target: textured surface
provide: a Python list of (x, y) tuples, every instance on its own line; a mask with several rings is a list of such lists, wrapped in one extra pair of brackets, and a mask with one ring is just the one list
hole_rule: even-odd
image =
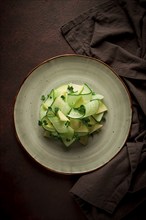
[(0, 25), (1, 35), (0, 33), (1, 47), (0, 52), (1, 60), (0, 97), (1, 95), (0, 112), (1, 117), (0, 134), (1, 139), (0, 142), (0, 219), (19, 219), (44, 220), (48, 219), (53, 220), (63, 220), (67, 219), (74, 220), (84, 220), (86, 219), (70, 195), (69, 191), (80, 176), (64, 176), (52, 173), (43, 169), (31, 159), (27, 155), (20, 146), (16, 138), (13, 123), (13, 103), (18, 90), (22, 82), (30, 70), (44, 60), (57, 55), (67, 53), (74, 53), (65, 41), (60, 32), (60, 27), (84, 11), (96, 4), (96, 0), (45, 0), (31, 0), (27, 1), (19, 0), (7, 0), (5, 1), (0, 1)]
[[(73, 52), (62, 36), (60, 31), (60, 27), (83, 12), (92, 7), (94, 8), (100, 0), (24, 0), (6, 0), (0, 2), (0, 37), (1, 43), (0, 48), (0, 60), (1, 64), (0, 81), (0, 92), (1, 100), (0, 107), (1, 123), (0, 132), (0, 219), (29, 220), (84, 220), (86, 219), (81, 210), (76, 204), (70, 195), (70, 190), (78, 180), (85, 184), (86, 179), (84, 175), (79, 179), (80, 175), (72, 176), (64, 176), (47, 171), (32, 160), (25, 152), (16, 139), (13, 123), (13, 108), (14, 100), (22, 82), (30, 70), (44, 60), (56, 55)], [(127, 79), (127, 83), (135, 97), (134, 108), (133, 127), (130, 138), (132, 142), (136, 135), (136, 143), (135, 152), (133, 156), (133, 144), (129, 145), (125, 149), (122, 159), (117, 156), (116, 160), (125, 163), (124, 172), (122, 166), (117, 166), (113, 163), (109, 163), (99, 174), (101, 180), (101, 176), (106, 177), (104, 183), (98, 179), (93, 183), (91, 175), (87, 177), (91, 183), (92, 191), (101, 205), (100, 193), (98, 186), (109, 184), (115, 189), (117, 186), (115, 181), (109, 181), (112, 175), (115, 177), (116, 169), (123, 176), (129, 174), (130, 169), (134, 176), (128, 195), (121, 201), (120, 206), (119, 215), (132, 211), (131, 206), (135, 208), (134, 212), (126, 217), (126, 220), (133, 220), (142, 219), (145, 212), (145, 204), (138, 206), (146, 196), (145, 183), (143, 184), (145, 177), (143, 174), (145, 170), (145, 148), (143, 148), (142, 157), (140, 158), (138, 152), (142, 148), (144, 132), (141, 134), (144, 124), (142, 108), (145, 113), (145, 96), (141, 95), (145, 92), (145, 70), (143, 70), (145, 63), (141, 62), (139, 68), (139, 58), (133, 68), (130, 64), (127, 69), (132, 69), (131, 76), (135, 78), (131, 81)], [(133, 25), (131, 20), (132, 29), (134, 29), (125, 42), (118, 45), (124, 47), (141, 57), (145, 58), (145, 32), (146, 28), (144, 28), (145, 20), (138, 22), (142, 12), (135, 6), (133, 10), (129, 4), (134, 1), (119, 0), (123, 5), (127, 4), (130, 6), (127, 18), (133, 13), (135, 13)], [(88, 47), (89, 34), (92, 34), (93, 29), (90, 30), (85, 26), (84, 32), (76, 25), (76, 38), (81, 37), (84, 41), (84, 46)], [(95, 211), (93, 207), (81, 204), (87, 215), (93, 211), (93, 215), (97, 214), (99, 219), (105, 219), (102, 215), (106, 213), (100, 209)], [(103, 54), (102, 43), (100, 49), (96, 50), (96, 36), (92, 42), (92, 51), (88, 51), (99, 57)], [(128, 147), (132, 166), (127, 169), (127, 162), (125, 154)], [(106, 63), (112, 64), (111, 56), (106, 56), (108, 53), (104, 53)], [(106, 194), (104, 194), (104, 203), (109, 199), (109, 186)], [(111, 39), (111, 35), (109, 35), (109, 41), (113, 43), (118, 43), (117, 38)], [(145, 6), (145, 0), (134, 0), (135, 3), (140, 2)], [(95, 29), (95, 36), (99, 29), (98, 24)], [(128, 32), (118, 39), (120, 40), (127, 36)], [(111, 21), (113, 13), (109, 15), (109, 21)], [(136, 172), (134, 172), (139, 161), (140, 163)], [(114, 168), (114, 172), (110, 172), (112, 165)], [(87, 184), (86, 193), (90, 191)], [(124, 63), (127, 64), (127, 55), (125, 59)], [(110, 174), (104, 176), (104, 171)], [(136, 192), (143, 186), (143, 190)], [(143, 39), (142, 44), (138, 44), (141, 42), (141, 36)], [(131, 38), (134, 40), (127, 44)], [(107, 23), (107, 28), (112, 30)], [(104, 40), (105, 36), (99, 40)], [(117, 61), (117, 56), (113, 56)], [(119, 186), (123, 186), (120, 181)], [(108, 217), (114, 219), (109, 214)], [(94, 21), (98, 18), (96, 15)], [(91, 19), (91, 28), (93, 23)], [(123, 67), (120, 72), (123, 73)], [(89, 20), (92, 16), (90, 13)], [(114, 190), (116, 196), (117, 191)], [(97, 194), (94, 193), (97, 189)], [(102, 25), (102, 18), (100, 20)], [(83, 51), (76, 51), (81, 53)], [(128, 185), (130, 183), (128, 178)], [(112, 23), (115, 29), (114, 23)], [(105, 26), (101, 25), (101, 28)]]
[(84, 212), (85, 212), (89, 219), (119, 220), (124, 218), (131, 220), (144, 219), (145, 209), (138, 212), (138, 210), (131, 212), (143, 202), (143, 208), (146, 201), (146, 107), (146, 36), (146, 0), (132, 0), (128, 1), (124, 0), (104, 0), (102, 1), (97, 1), (97, 7), (92, 8), (87, 12), (81, 15), (72, 22), (70, 22), (62, 28), (65, 38), (76, 53), (83, 54), (99, 58), (111, 66), (123, 79), (126, 83), (132, 99), (132, 103), (133, 115), (131, 129), (125, 145), (116, 157), (100, 169), (81, 177), (71, 191)]
[[(22, 86), (19, 92), (15, 106), (14, 116), (17, 134), (22, 144), (28, 153), (37, 161), (44, 166), (55, 171), (65, 173), (85, 173), (96, 169), (102, 166), (111, 160), (122, 148), (128, 136), (131, 125), (132, 112), (130, 99), (126, 90), (123, 84), (110, 68), (109, 68), (101, 62), (88, 58), (80, 56), (60, 56), (45, 63), (31, 73)], [(47, 140), (47, 139), (43, 137), (42, 131), (37, 123), (38, 119), (40, 104), (41, 103), (40, 98), (42, 94), (46, 94), (53, 89), (70, 82), (80, 84), (86, 83), (97, 93), (104, 95), (104, 101), (108, 107), (108, 111), (106, 115), (106, 121), (100, 132), (90, 137), (88, 144), (84, 147), (77, 142), (75, 142), (69, 150), (65, 150), (60, 141)]]

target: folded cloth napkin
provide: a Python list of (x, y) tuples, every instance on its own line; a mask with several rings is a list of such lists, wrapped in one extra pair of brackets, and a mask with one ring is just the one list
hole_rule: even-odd
[[(96, 7), (90, 9), (73, 20), (62, 26), (61, 31), (66, 40), (76, 53), (94, 57), (102, 60), (113, 68), (125, 82), (131, 94), (133, 109), (133, 114), (131, 130), (128, 139), (119, 154), (103, 167), (93, 172), (81, 176), (71, 190), (71, 192), (83, 211), (90, 220), (113, 219), (117, 220), (122, 219), (127, 219), (128, 214), (135, 210), (140, 205), (146, 201), (146, 7), (146, 0), (99, 0)], [(135, 215), (131, 219), (142, 219)]]

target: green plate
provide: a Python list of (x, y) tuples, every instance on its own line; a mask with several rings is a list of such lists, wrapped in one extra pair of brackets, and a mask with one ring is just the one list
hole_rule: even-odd
[[(123, 82), (114, 72), (109, 66), (99, 60), (85, 56), (75, 55), (62, 55), (50, 59), (42, 63), (34, 69), (31, 72), (24, 81), (17, 95), (14, 110), (14, 121), (17, 137), (24, 148), (32, 158), (40, 164), (50, 170), (61, 173), (68, 174), (86, 173), (87, 172), (92, 171), (104, 165), (112, 159), (122, 148), (128, 136), (131, 124), (132, 112), (130, 97)], [(91, 88), (96, 92), (104, 95), (104, 101), (108, 108), (108, 112), (106, 115), (106, 121), (102, 129), (98, 134), (91, 137), (87, 146), (83, 146), (77, 143), (73, 144), (72, 147), (67, 150), (62, 143), (56, 140), (48, 139), (43, 136), (42, 128), (38, 126), (39, 112), (41, 101), (41, 96), (49, 93), (51, 89), (70, 82), (78, 84), (88, 83)]]

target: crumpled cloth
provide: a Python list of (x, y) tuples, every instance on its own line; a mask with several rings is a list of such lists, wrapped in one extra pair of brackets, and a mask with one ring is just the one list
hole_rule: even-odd
[(99, 59), (111, 66), (124, 81), (131, 95), (133, 110), (132, 124), (129, 136), (125, 144), (119, 154), (103, 167), (87, 174), (82, 175), (70, 191), (77, 202), (88, 219), (93, 220), (107, 220), (112, 219), (116, 220), (125, 219), (140, 219), (146, 218), (146, 213), (144, 209), (140, 209), (141, 216), (133, 212), (146, 202), (146, 0), (98, 0), (96, 7), (90, 9), (68, 23), (61, 27), (62, 34), (75, 53), (94, 57)]

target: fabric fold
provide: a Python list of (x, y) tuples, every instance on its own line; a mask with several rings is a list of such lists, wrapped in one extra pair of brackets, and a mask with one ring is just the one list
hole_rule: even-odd
[(118, 155), (105, 166), (102, 168), (89, 174), (82, 176), (77, 183), (78, 184), (75, 184), (71, 190), (73, 194), (77, 195), (85, 201), (88, 202), (94, 206), (104, 210), (108, 212), (109, 213), (113, 213), (118, 204), (129, 190), (131, 181), (132, 175), (136, 169), (139, 161), (140, 159), (141, 152), (143, 145), (143, 143), (137, 143), (135, 144), (131, 143), (127, 143), (127, 146), (124, 146), (124, 147)]
[[(73, 49), (76, 53), (81, 54), (98, 58), (105, 62), (114, 68), (120, 76), (142, 80), (146, 80), (145, 70), (146, 68), (146, 61), (145, 63), (146, 55), (145, 40), (146, 20), (145, 22), (146, 10), (140, 6), (135, 8), (135, 3), (138, 4), (136, 0), (132, 2), (130, 6), (129, 3), (127, 9), (124, 1), (124, 0), (118, 4), (113, 0), (110, 1), (108, 0), (94, 8), (83, 14), (74, 20), (68, 23), (61, 28), (62, 33), (69, 44)], [(136, 23), (138, 25), (142, 23), (141, 28), (139, 35), (132, 26)], [(124, 8), (120, 5), (124, 3)], [(133, 10), (134, 14), (132, 16), (131, 14)], [(130, 15), (126, 16), (129, 11)], [(137, 14), (135, 17), (135, 12)], [(140, 70), (139, 72), (136, 70)]]
[(97, 6), (88, 10), (88, 11), (64, 25), (61, 29), (63, 36), (74, 51), (76, 53), (97, 58), (110, 65), (123, 80), (128, 88), (132, 99), (133, 115), (131, 128), (128, 139), (120, 152), (109, 162), (101, 168), (93, 172), (81, 176), (78, 181), (71, 190), (71, 193), (86, 215), (90, 220), (97, 219), (113, 219), (117, 220), (124, 218), (146, 200), (146, 125), (146, 15), (145, 0), (133, 0), (129, 1), (123, 0), (105, 0), (102, 2), (97, 0)]

